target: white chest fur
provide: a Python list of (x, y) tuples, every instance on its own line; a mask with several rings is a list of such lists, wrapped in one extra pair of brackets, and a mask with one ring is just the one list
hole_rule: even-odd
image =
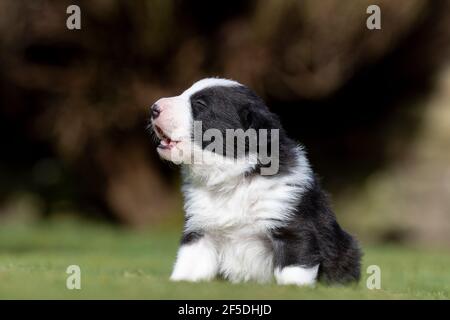
[(273, 278), (273, 256), (272, 247), (268, 235), (270, 230), (283, 223), (290, 214), (302, 193), (310, 178), (309, 167), (302, 164), (299, 169), (290, 174), (279, 177), (264, 177), (258, 176), (239, 180), (239, 182), (209, 186), (202, 184), (188, 183), (183, 189), (185, 197), (185, 209), (187, 218), (186, 231), (202, 231), (211, 247), (215, 250), (217, 270), (221, 275), (234, 282), (251, 280), (265, 283)]

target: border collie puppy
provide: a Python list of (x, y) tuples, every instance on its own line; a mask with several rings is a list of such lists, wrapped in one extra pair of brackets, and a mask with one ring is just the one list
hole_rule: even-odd
[[(357, 242), (339, 226), (326, 196), (313, 172), (301, 146), (287, 136), (278, 118), (253, 91), (238, 82), (216, 78), (207, 78), (197, 82), (179, 96), (159, 99), (151, 108), (151, 126), (160, 142), (157, 149), (161, 158), (182, 165), (183, 191), (185, 202), (185, 225), (171, 280), (178, 281), (205, 281), (219, 276), (234, 282), (251, 281), (268, 282), (275, 278), (278, 284), (313, 285), (319, 279), (329, 283), (346, 283), (359, 280), (361, 254)], [(208, 146), (213, 143), (210, 132), (228, 134), (230, 129), (241, 130), (271, 131), (268, 135), (246, 140), (243, 154), (222, 154), (224, 149), (230, 149), (228, 145), (221, 150), (212, 150)], [(272, 165), (260, 157), (264, 148), (273, 148), (272, 153), (276, 154), (277, 170), (268, 175), (262, 173)], [(201, 124), (200, 139), (196, 138), (195, 129), (197, 123)], [(256, 142), (257, 148), (250, 148), (251, 141)]]

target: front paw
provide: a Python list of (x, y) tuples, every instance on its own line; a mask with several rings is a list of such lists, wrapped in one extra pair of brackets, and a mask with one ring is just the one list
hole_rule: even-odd
[(191, 244), (181, 246), (178, 253), (176, 262), (170, 280), (175, 281), (191, 281), (189, 282), (207, 281), (211, 280), (216, 276), (218, 268), (218, 261), (216, 252), (213, 246), (204, 238), (203, 238)]
[(212, 280), (215, 276), (215, 272), (211, 272), (206, 270), (199, 271), (194, 269), (195, 270), (182, 270), (175, 268), (170, 277), (171, 282), (172, 281), (186, 281), (191, 282), (208, 281)]

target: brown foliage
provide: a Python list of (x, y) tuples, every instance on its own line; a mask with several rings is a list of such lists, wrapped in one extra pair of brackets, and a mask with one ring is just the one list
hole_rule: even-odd
[(310, 99), (318, 100), (336, 93), (360, 70), (382, 59), (396, 49), (429, 13), (430, 0), (376, 1), (382, 8), (384, 32), (370, 32), (365, 27), (367, 5), (375, 1), (307, 0), (230, 2), (201, 1), (197, 4), (185, 1), (104, 1), (100, 0), (78, 1), (82, 11), (82, 31), (70, 31), (65, 28), (66, 8), (72, 1), (18, 0), (5, 0), (0, 3), (0, 52), (2, 116), (20, 122), (20, 128), (26, 128), (27, 141), (39, 141), (51, 146), (52, 152), (76, 173), (85, 177), (91, 193), (121, 220), (133, 225), (146, 224), (157, 220), (166, 212), (173, 210), (170, 199), (175, 191), (167, 181), (167, 175), (160, 168), (145, 131), (148, 106), (159, 97), (176, 93), (201, 77), (215, 75), (236, 79), (253, 87), (261, 94), (280, 100)]

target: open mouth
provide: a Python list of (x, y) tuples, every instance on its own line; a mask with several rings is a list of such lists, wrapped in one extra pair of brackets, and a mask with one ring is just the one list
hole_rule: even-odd
[(157, 147), (157, 148), (162, 149), (167, 149), (169, 150), (173, 148), (176, 144), (180, 142), (180, 141), (173, 140), (166, 134), (164, 132), (159, 126), (155, 125), (154, 124), (155, 131), (158, 138), (160, 139), (159, 144)]

